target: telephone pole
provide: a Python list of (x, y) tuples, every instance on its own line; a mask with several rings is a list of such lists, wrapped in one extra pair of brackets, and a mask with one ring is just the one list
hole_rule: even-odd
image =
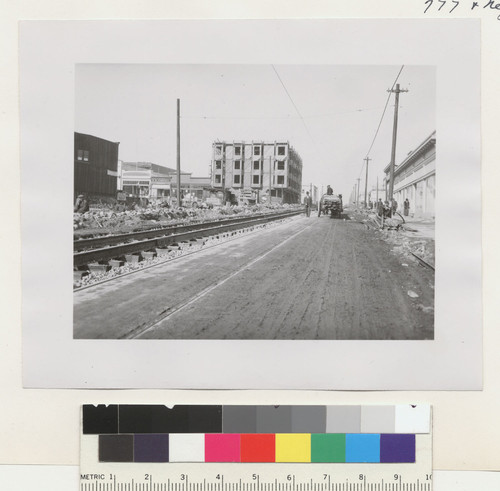
[(360, 178), (357, 178), (357, 197), (356, 202), (358, 208), (359, 206), (359, 202), (360, 186)]
[(395, 103), (394, 118), (393, 131), (392, 146), (390, 168), (390, 177), (388, 197), (390, 203), (393, 197), (394, 176), (395, 162), (396, 144), (397, 134), (398, 116), (399, 94), (403, 92), (408, 92), (408, 89), (400, 89), (400, 84), (396, 84), (396, 90), (388, 89), (387, 92), (395, 93)]
[(177, 99), (177, 206), (180, 207), (181, 205), (181, 189), (180, 158), (180, 99)]
[(368, 166), (369, 160), (373, 160), (368, 157), (367, 156), (364, 160), (366, 161), (366, 168), (365, 187), (365, 195), (364, 193), (365, 208), (368, 208), (367, 193), (368, 172)]

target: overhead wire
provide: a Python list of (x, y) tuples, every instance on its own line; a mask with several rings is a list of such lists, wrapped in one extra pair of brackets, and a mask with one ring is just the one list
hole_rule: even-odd
[(314, 138), (313, 138), (307, 125), (306, 124), (304, 119), (302, 115), (290, 94), (285, 85), (274, 65), (271, 65), (273, 69), (283, 88), (295, 109), (301, 120), (306, 130), (306, 131), (313, 142), (314, 142)]
[[(369, 157), (371, 151), (378, 135), (379, 131), (385, 115), (392, 93), (392, 92), (403, 70), (404, 65), (402, 65), (393, 83), (388, 95), (381, 117), (374, 136), (368, 151), (366, 154), (366, 157)], [(364, 162), (361, 167), (360, 172), (358, 177), (362, 177), (361, 176), (366, 164)]]

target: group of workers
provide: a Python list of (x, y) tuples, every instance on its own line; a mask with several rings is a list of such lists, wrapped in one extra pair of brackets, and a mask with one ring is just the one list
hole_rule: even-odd
[[(397, 213), (398, 205), (397, 201), (393, 198), (390, 202), (387, 200), (383, 202), (380, 198), (376, 204), (376, 208), (378, 216), (386, 218), (390, 218), (393, 214)], [(309, 217), (311, 212), (312, 204), (312, 198), (308, 190), (305, 196), (304, 201), (306, 216)], [(403, 212), (404, 216), (408, 216), (410, 208), (410, 203), (408, 198), (406, 198), (403, 204)], [(329, 184), (326, 191), (326, 195), (333, 195), (333, 190)], [(338, 196), (341, 198), (341, 195)]]
[[(377, 212), (378, 216), (388, 218), (392, 217), (392, 215), (396, 213), (398, 208), (398, 203), (393, 197), (390, 202), (387, 200), (383, 202), (380, 198), (377, 203)], [(403, 212), (404, 216), (409, 216), (410, 203), (408, 198), (406, 198), (403, 204)]]

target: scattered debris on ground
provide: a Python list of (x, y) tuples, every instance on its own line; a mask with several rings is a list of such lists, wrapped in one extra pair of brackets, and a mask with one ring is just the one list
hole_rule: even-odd
[[(416, 255), (426, 262), (433, 266), (435, 263), (435, 246), (433, 233), (427, 232), (433, 225), (433, 220), (428, 220), (404, 222), (403, 218), (397, 217), (385, 219), (383, 229), (380, 228), (380, 218), (372, 210), (354, 210), (350, 211), (352, 216), (356, 221), (363, 223), (369, 228), (375, 230), (379, 237), (390, 244), (394, 253), (403, 256), (407, 266), (407, 260), (416, 261), (412, 253)], [(424, 233), (418, 229), (425, 229)]]

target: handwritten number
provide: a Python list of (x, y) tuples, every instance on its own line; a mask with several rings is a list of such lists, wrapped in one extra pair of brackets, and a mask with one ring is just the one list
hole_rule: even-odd
[(439, 6), (438, 12), (439, 11), (445, 6), (446, 2), (446, 0), (437, 0), (442, 4), (440, 8)]
[(452, 0), (452, 3), (456, 4), (455, 5), (450, 11), (450, 13), (453, 12), (454, 9), (458, 7), (456, 6), (458, 6), (460, 2), (456, 0)]
[(424, 13), (427, 13), (428, 9), (432, 6), (434, 0), (426, 0), (425, 5), (429, 4), (427, 8), (424, 11)]

